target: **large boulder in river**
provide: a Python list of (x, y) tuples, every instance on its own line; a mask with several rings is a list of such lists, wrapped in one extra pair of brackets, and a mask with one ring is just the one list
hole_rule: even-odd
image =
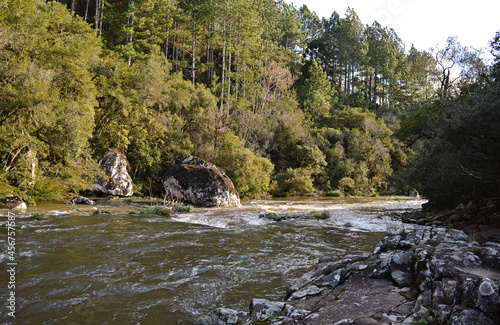
[(171, 166), (161, 171), (157, 180), (157, 186), (167, 197), (200, 207), (235, 207), (240, 206), (240, 199), (232, 181), (221, 169), (214, 165), (201, 159), (183, 155), (174, 160)]
[(4, 198), (0, 199), (0, 209), (27, 209), (27, 205), (26, 204), (21, 198), (15, 197), (7, 197), (9, 198)]
[(127, 162), (124, 156), (116, 152), (108, 152), (100, 162), (100, 166), (103, 171), (110, 179), (98, 179), (96, 184), (92, 184), (93, 190), (95, 192), (103, 195), (122, 196), (133, 196), (133, 183), (131, 178), (127, 171)]

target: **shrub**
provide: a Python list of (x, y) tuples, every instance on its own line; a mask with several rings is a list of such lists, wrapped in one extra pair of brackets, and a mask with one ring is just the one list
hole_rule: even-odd
[(195, 208), (191, 205), (187, 205), (180, 203), (182, 204), (175, 204), (172, 206), (172, 210), (175, 212), (192, 212), (194, 209)]
[(293, 169), (289, 167), (286, 172), (281, 173), (276, 176), (277, 187), (274, 191), (273, 194), (277, 196), (300, 196), (310, 194), (315, 192), (313, 184), (313, 180), (311, 176), (312, 172), (306, 169), (302, 168)]
[(330, 217), (330, 215), (328, 211), (323, 211), (320, 213), (316, 213), (311, 216), (312, 218), (326, 220), (324, 219), (329, 219)]
[(342, 194), (340, 190), (332, 190), (328, 191), (325, 195), (327, 196), (334, 197), (340, 197)]
[(274, 166), (268, 159), (259, 156), (255, 154), (250, 150), (244, 147), (243, 143), (230, 129), (221, 135), (220, 140), (218, 154), (216, 164), (226, 172), (233, 182), (238, 192), (241, 197), (259, 197), (268, 192), (270, 188), (271, 176)]
[(166, 207), (159, 206), (156, 206), (152, 207), (147, 207), (143, 208), (140, 210), (139, 211), (140, 214), (156, 214), (160, 216), (169, 217), (171, 216), (171, 209), (170, 209)]
[(355, 185), (355, 181), (352, 179), (348, 177), (343, 177), (339, 182), (339, 190), (347, 194), (353, 194), (353, 192)]
[(102, 208), (98, 208), (92, 212), (92, 215), (108, 214), (112, 214), (115, 212), (111, 210), (100, 209)]

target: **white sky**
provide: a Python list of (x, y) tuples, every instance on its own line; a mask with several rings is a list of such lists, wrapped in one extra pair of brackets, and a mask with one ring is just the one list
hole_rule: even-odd
[(458, 1), (448, 0), (284, 0), (288, 3), (293, 3), (298, 9), (304, 4), (321, 17), (329, 18), (335, 10), (343, 17), (348, 7), (353, 8), (360, 18), (362, 23), (370, 25), (376, 20), (383, 26), (387, 26), (393, 28), (406, 46), (407, 52), (413, 43), (420, 52), (446, 43), (446, 39), (450, 36), (457, 36), (460, 43), (464, 46), (472, 46), (477, 49), (486, 48), (489, 54), (489, 43), (500, 29), (500, 1), (493, 0)]

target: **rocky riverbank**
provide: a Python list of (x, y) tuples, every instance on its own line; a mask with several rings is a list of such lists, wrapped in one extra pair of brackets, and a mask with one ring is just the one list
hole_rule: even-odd
[(500, 203), (496, 200), (490, 200), (481, 204), (471, 202), (465, 204), (461, 204), (452, 209), (433, 211), (425, 208), (422, 210), (404, 213), (401, 217), (401, 221), (405, 223), (410, 223), (430, 226), (451, 228), (462, 230), (472, 239), (481, 243), (491, 241), (500, 243)]
[(238, 311), (222, 308), (217, 310), (217, 323), (222, 324), (312, 324), (358, 325), (373, 324), (500, 324), (500, 244), (488, 241), (481, 243), (474, 241), (462, 230), (439, 228), (431, 228), (412, 233), (384, 238), (375, 248), (373, 252), (351, 252), (327, 255), (321, 258), (316, 268), (305, 274), (287, 290), (284, 301), (276, 302), (260, 299), (252, 299), (249, 311)]

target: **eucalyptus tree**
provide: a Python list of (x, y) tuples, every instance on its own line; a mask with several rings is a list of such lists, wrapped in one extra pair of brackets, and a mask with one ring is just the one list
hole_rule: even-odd
[(440, 98), (446, 98), (452, 91), (456, 90), (457, 84), (459, 82), (476, 79), (484, 70), (485, 65), (481, 59), (479, 51), (475, 50), (474, 48), (462, 46), (456, 37), (449, 37), (446, 42), (445, 46), (441, 48), (434, 48), (434, 53), (438, 71), (439, 89), (438, 94)]

